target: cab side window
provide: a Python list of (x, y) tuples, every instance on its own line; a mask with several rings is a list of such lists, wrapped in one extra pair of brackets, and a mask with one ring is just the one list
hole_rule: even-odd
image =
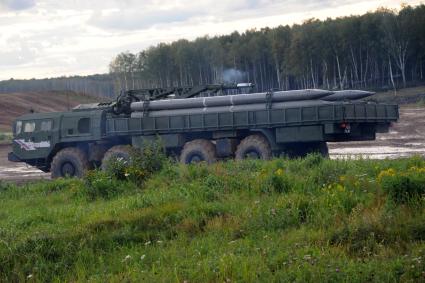
[(15, 134), (18, 135), (21, 133), (22, 129), (22, 121), (17, 121), (15, 128)]
[(27, 133), (31, 133), (35, 131), (35, 124), (36, 126), (35, 122), (25, 122), (24, 127), (24, 132)]
[(82, 134), (89, 133), (90, 133), (90, 118), (80, 118), (78, 122), (78, 132)]
[(40, 131), (51, 131), (52, 127), (52, 121), (50, 120), (45, 120), (41, 122)]

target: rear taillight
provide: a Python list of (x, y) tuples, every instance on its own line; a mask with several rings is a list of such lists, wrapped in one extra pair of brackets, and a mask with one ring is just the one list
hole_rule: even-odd
[(342, 130), (343, 128), (345, 133), (350, 133), (351, 127), (349, 123), (344, 122), (340, 124), (340, 127)]

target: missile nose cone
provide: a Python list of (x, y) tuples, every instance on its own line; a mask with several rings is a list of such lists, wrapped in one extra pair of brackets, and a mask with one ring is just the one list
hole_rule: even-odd
[(330, 101), (335, 101), (352, 100), (356, 100), (371, 96), (371, 95), (375, 94), (374, 92), (359, 90), (344, 90), (340, 91), (336, 91), (332, 94), (323, 98), (323, 100)]

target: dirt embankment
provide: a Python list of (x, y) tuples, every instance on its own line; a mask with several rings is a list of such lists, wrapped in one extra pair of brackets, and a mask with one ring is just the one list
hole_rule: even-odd
[(32, 110), (35, 112), (47, 112), (64, 111), (83, 103), (95, 103), (105, 99), (71, 92), (56, 92), (52, 91), (50, 92), (40, 92), (20, 93), (0, 94), (0, 132), (11, 132), (11, 126), (16, 117), (28, 113)]

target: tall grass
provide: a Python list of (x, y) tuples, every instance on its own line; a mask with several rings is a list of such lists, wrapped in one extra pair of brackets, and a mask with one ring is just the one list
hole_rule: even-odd
[[(277, 159), (269, 162), (254, 161), (218, 163), (210, 166), (204, 164), (181, 166), (165, 161), (156, 172), (146, 174), (141, 182), (130, 179), (118, 180), (100, 172), (92, 172), (84, 180), (62, 179), (17, 187), (9, 184), (0, 184), (0, 282), (31, 281), (161, 282), (417, 282), (425, 280), (425, 213), (424, 180), (425, 160), (419, 157), (399, 160), (329, 160), (314, 155), (298, 160)], [(399, 178), (410, 180), (409, 195), (401, 193), (406, 183)]]

